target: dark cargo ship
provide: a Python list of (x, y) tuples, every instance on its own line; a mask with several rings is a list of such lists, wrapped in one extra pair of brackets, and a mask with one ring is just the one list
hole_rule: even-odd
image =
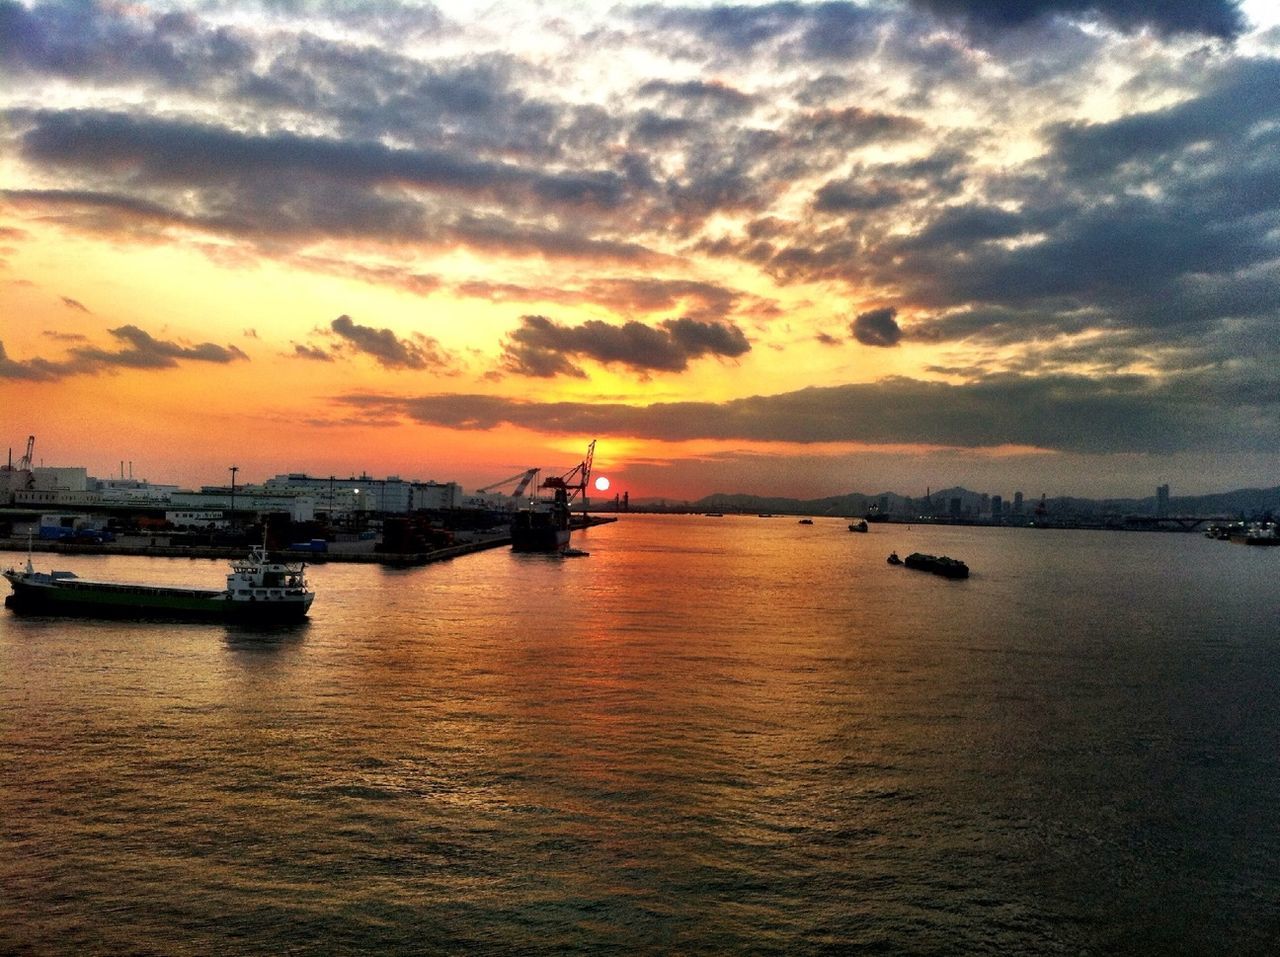
[(537, 488), (551, 492), (551, 499), (536, 500), (528, 507), (518, 510), (513, 516), (511, 527), (512, 550), (522, 552), (553, 552), (568, 548), (570, 541), (571, 503), (576, 496), (584, 496), (590, 476), (596, 441), (592, 440), (588, 447), (585, 459), (564, 475), (549, 477)]

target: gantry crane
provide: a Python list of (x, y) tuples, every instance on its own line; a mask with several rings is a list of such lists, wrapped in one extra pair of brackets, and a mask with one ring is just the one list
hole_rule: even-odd
[(566, 505), (576, 496), (581, 495), (585, 505), (586, 489), (590, 478), (596, 442), (593, 438), (588, 447), (586, 457), (577, 466), (560, 476), (553, 476), (546, 479), (540, 487), (554, 490), (557, 502), (563, 500)]

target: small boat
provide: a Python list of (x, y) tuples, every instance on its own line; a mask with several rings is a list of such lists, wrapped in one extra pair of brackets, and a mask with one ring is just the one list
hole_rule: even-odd
[(799, 520), (798, 524), (803, 525), (812, 525), (814, 524), (812, 520), (807, 518)]
[(303, 620), (315, 597), (302, 574), (305, 566), (270, 560), (265, 546), (255, 546), (247, 559), (232, 560), (225, 590), (84, 580), (71, 571), (35, 572), (30, 555), (23, 570), (11, 568), (2, 573), (14, 591), (4, 602), (13, 612), (46, 615), (178, 620), (211, 620), (282, 623)]
[(904, 561), (905, 566), (913, 569), (927, 571), (951, 579), (961, 579), (969, 577), (969, 567), (962, 561), (945, 556), (936, 556), (919, 553), (911, 553)]
[(707, 517), (714, 517), (718, 518), (720, 517), (724, 517), (723, 513), (719, 512), (707, 512), (703, 514)]
[(566, 558), (573, 557), (585, 557), (589, 556), (590, 552), (574, 547), (566, 547), (560, 550), (561, 556)]
[(887, 557), (887, 563), (893, 565), (902, 565), (903, 563), (902, 559), (897, 554), (895, 550)]
[(849, 524), (848, 528), (849, 532), (867, 533), (869, 529), (868, 523), (864, 520), (860, 520), (860, 521)]

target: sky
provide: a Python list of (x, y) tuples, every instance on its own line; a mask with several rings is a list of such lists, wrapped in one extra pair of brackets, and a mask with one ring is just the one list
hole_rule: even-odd
[(281, 472), (390, 475), (482, 486), (529, 467), (569, 470), (597, 438), (596, 471), (636, 499), (738, 492), (811, 498), (853, 491), (913, 494), (957, 484), (992, 494), (1146, 496), (1167, 482), (1175, 495), (1280, 485), (1280, 19), (1273, 4), (1201, 0), (867, 0), (863, 2), (497, 3), (0, 0), (0, 441), (19, 454), (34, 433), (37, 464), (71, 466), (186, 485), (257, 481)]

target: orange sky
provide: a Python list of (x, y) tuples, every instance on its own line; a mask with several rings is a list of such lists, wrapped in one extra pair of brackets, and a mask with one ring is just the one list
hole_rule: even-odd
[(1280, 267), (1274, 204), (1276, 101), (1278, 34), (1256, 7), (1211, 2), (1190, 13), (1096, 3), (1087, 16), (995, 15), (996, 4), (904, 4), (517, 6), (480, 21), (454, 5), (370, 5), (359, 15), (315, 6), (287, 21), (237, 4), (200, 4), (175, 17), (149, 5), (90, 5), (69, 19), (48, 3), (17, 7), (6, 54), (0, 202), (0, 385), (6, 441), (18, 451), (34, 432), (38, 461), (114, 474), (123, 459), (154, 482), (223, 483), (232, 463), (246, 482), (283, 472), (395, 474), (479, 486), (526, 467), (569, 469), (596, 437), (597, 468), (634, 497), (693, 498), (716, 491), (809, 496), (961, 485), (992, 493), (1145, 495), (1165, 481), (1186, 492), (1275, 483), (1280, 445)]

